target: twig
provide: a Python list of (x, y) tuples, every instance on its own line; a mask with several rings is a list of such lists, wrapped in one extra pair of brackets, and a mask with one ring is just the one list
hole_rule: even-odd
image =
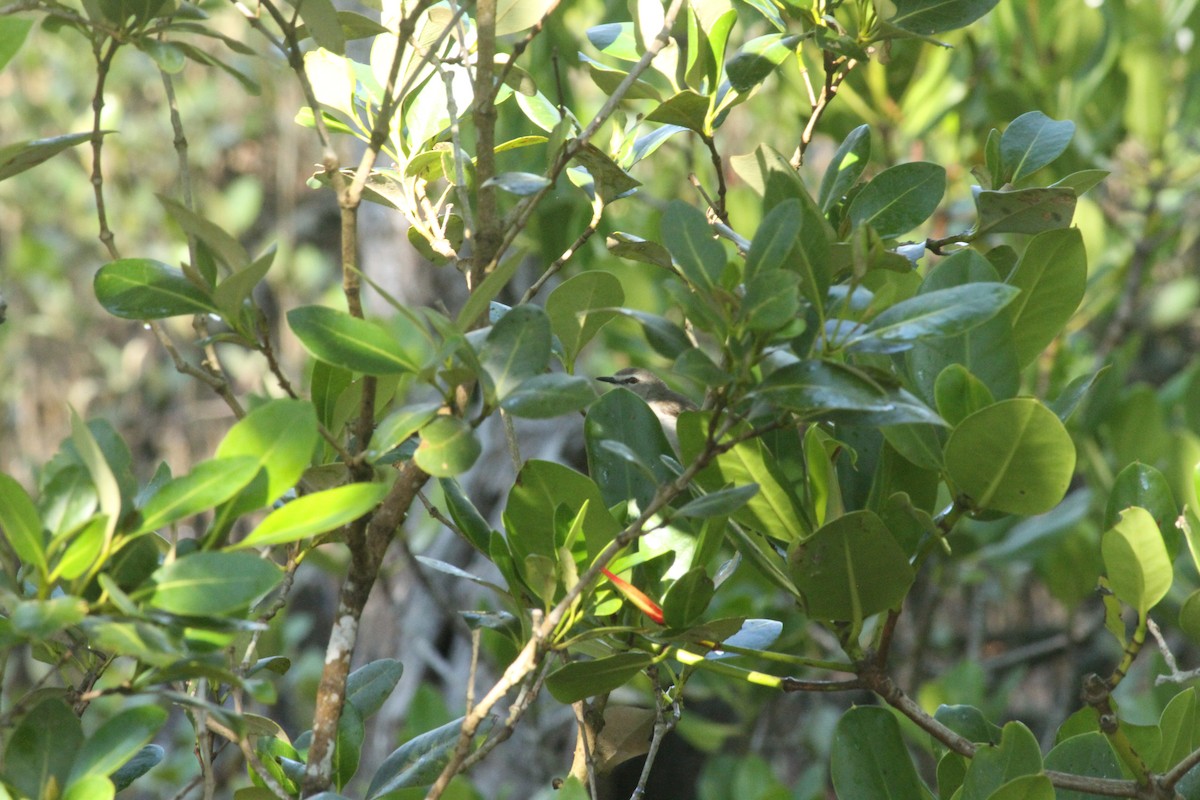
[[(629, 800), (640, 800), (644, 797), (646, 786), (663, 740), (676, 726), (681, 716), (681, 710), (677, 700), (668, 700), (664, 692), (656, 686), (655, 690), (656, 694), (655, 723), (651, 740), (638, 782)], [(664, 704), (669, 704), (671, 711), (670, 717), (665, 714)]]
[(726, 198), (727, 188), (722, 159), (716, 147), (715, 138), (701, 133), (701, 140), (709, 151), (710, 157), (717, 178), (717, 197), (712, 209), (721, 222), (728, 226), (730, 224), (726, 207)]
[(593, 215), (588, 224), (575, 240), (543, 273), (526, 291), (520, 301), (520, 305), (530, 302), (552, 276), (558, 273), (561, 269), (595, 233), (600, 223), (605, 205), (604, 200), (598, 190), (592, 201)]

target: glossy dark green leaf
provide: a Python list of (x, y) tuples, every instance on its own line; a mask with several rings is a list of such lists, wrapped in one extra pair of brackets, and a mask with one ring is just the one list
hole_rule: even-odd
[(669, 251), (659, 243), (651, 241), (623, 232), (614, 232), (607, 237), (606, 246), (612, 254), (624, 258), (661, 267), (668, 270), (673, 268), (671, 257)]
[(681, 201), (674, 201), (668, 206), (661, 223), (663, 242), (674, 257), (688, 281), (702, 291), (711, 290), (718, 284), (726, 264), (726, 256), (724, 248), (714, 240), (712, 231), (702, 211)]
[(927, 162), (910, 162), (889, 168), (872, 179), (854, 198), (847, 212), (849, 218), (855, 226), (869, 225), (884, 239), (895, 238), (911, 230), (926, 220), (935, 211), (945, 192), (946, 170), (939, 165)]
[(230, 323), (236, 324), (244, 304), (269, 271), (276, 253), (276, 247), (272, 246), (261, 256), (220, 282), (213, 291), (213, 300)]
[(248, 553), (212, 552), (195, 552), (160, 567), (151, 577), (150, 588), (144, 593), (150, 605), (171, 613), (188, 616), (216, 616), (233, 613), (245, 608), (275, 587), (283, 579), (282, 571), (271, 562)]
[[(596, 61), (580, 51), (579, 59), (587, 68), (590, 76), (595, 84), (607, 95), (613, 95), (628, 75), (627, 71), (614, 68)], [(636, 78), (623, 97), (627, 99), (649, 99), (662, 103), (662, 97), (659, 91), (651, 84)]]
[(851, 339), (847, 349), (863, 352), (890, 353), (908, 349), (913, 343), (924, 339), (952, 337), (975, 328), (994, 317), (1017, 297), (1019, 290), (1001, 283), (974, 283), (919, 294), (889, 307), (870, 322), (862, 333)]
[(1011, 307), (1013, 338), (1019, 363), (1024, 366), (1032, 362), (1062, 331), (1082, 300), (1087, 280), (1087, 258), (1080, 230), (1073, 228), (1043, 232), (1033, 238), (1007, 282), (1022, 291)]
[(564, 704), (572, 703), (591, 697), (605, 694), (623, 686), (652, 663), (653, 658), (649, 653), (627, 652), (590, 660), (573, 661), (554, 671), (546, 678), (546, 687), (555, 699)]
[(0, 71), (19, 50), (33, 25), (34, 20), (11, 16), (0, 19)]
[(662, 599), (662, 606), (665, 624), (671, 628), (685, 628), (695, 623), (707, 608), (716, 588), (703, 566), (696, 566), (678, 578), (667, 590)]
[(834, 519), (794, 546), (789, 555), (790, 574), (801, 595), (806, 614), (813, 619), (859, 622), (872, 615), (896, 606), (902, 601), (913, 581), (914, 574), (907, 557), (881, 519), (871, 511), (856, 511)]
[(153, 744), (144, 746), (131, 758), (111, 774), (111, 779), (117, 791), (121, 791), (162, 761), (166, 752), (163, 747)]
[[(90, 140), (92, 135), (89, 131), (42, 139), (18, 142), (0, 147), (0, 181), (16, 175), (41, 163), (66, 149)], [(113, 131), (102, 131), (102, 136)]]
[(962, 800), (986, 800), (1002, 786), (1018, 778), (1039, 773), (1042, 768), (1042, 757), (1036, 738), (1026, 726), (1019, 722), (1010, 722), (1003, 727), (1000, 743), (996, 745), (981, 744), (964, 777), (962, 791)]
[[(720, 454), (697, 478), (702, 487), (713, 493), (725, 487), (757, 485), (760, 490), (747, 500), (746, 504), (734, 511), (732, 516), (737, 522), (782, 542), (790, 543), (808, 536), (810, 529), (791, 480), (786, 476), (773, 455), (757, 437), (739, 443), (726, 452)], [(684, 464), (693, 461), (705, 445), (706, 415), (695, 412), (686, 412), (679, 418), (678, 433)]]
[(227, 500), (247, 485), (261, 469), (260, 460), (248, 455), (213, 459), (199, 464), (188, 474), (167, 482), (147, 501), (141, 512), (141, 521), (131, 536), (157, 530), (174, 522), (212, 508)]
[[(415, 737), (399, 747), (386, 758), (372, 778), (366, 793), (366, 800), (373, 800), (401, 789), (426, 786), (434, 782), (451, 757), (460, 735), (463, 717)], [(492, 717), (487, 717), (479, 727), (478, 735), (486, 735), (496, 720)]]
[(218, 309), (211, 297), (190, 280), (179, 270), (152, 259), (121, 259), (104, 265), (97, 273), (94, 280), (94, 291), (101, 305), (112, 315), (127, 319), (160, 319), (179, 315), (217, 313)]
[(104, 722), (83, 744), (74, 757), (68, 784), (93, 776), (108, 776), (137, 754), (156, 734), (166, 721), (168, 715), (166, 709), (156, 705), (140, 705), (120, 711)]
[(1017, 233), (1032, 234), (1054, 229), (1066, 228), (1071, 224), (1077, 201), (1077, 196), (1073, 189), (1065, 188), (1037, 188), (1002, 191), (980, 191), (975, 198), (978, 216), (976, 235), (1003, 233)]
[(970, 741), (977, 743), (999, 744), (1001, 737), (1001, 728), (987, 720), (979, 709), (968, 705), (940, 705), (933, 716), (936, 720)]
[(413, 457), (416, 464), (427, 473), (436, 477), (452, 477), (466, 471), (474, 464), (482, 450), (481, 443), (470, 425), (457, 417), (439, 416), (421, 430), (421, 440)]
[(801, 228), (801, 210), (799, 200), (792, 199), (783, 202), (767, 213), (755, 233), (746, 256), (744, 271), (744, 279), (749, 282), (762, 272), (767, 272), (784, 267), (798, 240)]
[(506, 172), (497, 175), (484, 182), (481, 186), (496, 186), (504, 191), (517, 196), (529, 196), (549, 186), (551, 182), (543, 175), (524, 172)]
[(422, 351), (411, 342), (402, 342), (379, 323), (352, 316), (346, 312), (323, 306), (300, 306), (287, 313), (289, 326), (308, 352), (315, 358), (362, 373), (374, 375), (385, 375), (419, 371), (424, 363)]
[(988, 406), (968, 416), (952, 432), (945, 449), (946, 472), (957, 490), (977, 508), (1029, 516), (1048, 511), (1062, 500), (1073, 476), (1076, 457), (1074, 443), (1058, 418), (1035, 398), (1015, 398)]
[(191, 237), (202, 243), (231, 270), (240, 270), (250, 263), (249, 255), (237, 239), (215, 223), (183, 204), (160, 193), (157, 198), (172, 219)]
[(492, 383), (497, 398), (502, 399), (525, 380), (544, 371), (549, 361), (551, 350), (551, 324), (545, 312), (533, 305), (522, 305), (507, 311), (492, 328), (480, 350), (479, 358)]
[(451, 478), (444, 478), (439, 480), (452, 521), (471, 544), (484, 554), (488, 553), (491, 534), (491, 527), (463, 491), (458, 482)]
[(805, 416), (837, 417), (847, 421), (873, 421), (877, 424), (927, 423), (945, 425), (939, 416), (903, 389), (887, 388), (868, 378), (866, 374), (838, 363), (815, 360), (809, 360), (788, 365), (775, 371), (762, 382), (758, 390), (763, 396), (785, 408)]
[(749, 330), (764, 333), (774, 332), (795, 321), (800, 309), (799, 287), (800, 279), (795, 273), (783, 270), (774, 270), (759, 273), (745, 283), (745, 291), (739, 311), (739, 318)]
[(988, 796), (988, 800), (1056, 800), (1057, 796), (1054, 785), (1046, 775), (1023, 775), (1005, 783)]
[(78, 624), (88, 615), (88, 604), (80, 598), (67, 595), (43, 600), (24, 600), (14, 603), (8, 620), (12, 627), (13, 632), (32, 639), (44, 639), (70, 626)]
[(1077, 197), (1082, 195), (1090, 189), (1102, 182), (1111, 172), (1103, 169), (1087, 169), (1070, 174), (1052, 184), (1049, 188), (1056, 189), (1069, 188), (1074, 190)]
[[(585, 424), (585, 437), (588, 459), (588, 470), (598, 484), (606, 507), (628, 500), (634, 500), (644, 509), (654, 496), (660, 483), (671, 480), (672, 476), (659, 457), (674, 453), (658, 419), (641, 398), (626, 390), (617, 389), (606, 393), (589, 409)], [(605, 445), (613, 442), (628, 448), (632, 457)]]
[(1170, 485), (1164, 475), (1152, 466), (1136, 462), (1125, 467), (1117, 476), (1110, 491), (1105, 511), (1103, 525), (1109, 528), (1117, 523), (1120, 512), (1132, 506), (1137, 506), (1147, 510), (1160, 530), (1173, 529), (1179, 513), (1179, 508), (1174, 498)]
[(689, 89), (685, 89), (669, 98), (654, 109), (645, 117), (647, 121), (679, 126), (707, 136), (707, 117), (709, 106), (708, 98)]
[(715, 516), (730, 516), (753, 498), (760, 491), (757, 484), (750, 485), (729, 487), (690, 500), (674, 512), (673, 516), (680, 517), (708, 518)]
[(573, 159), (584, 167), (593, 180), (589, 195), (598, 195), (606, 204), (631, 193), (642, 184), (630, 175), (601, 149), (589, 143), (584, 145), (575, 154)]
[(578, 411), (586, 407), (596, 399), (596, 393), (590, 381), (585, 377), (556, 372), (537, 375), (525, 380), (501, 401), (501, 407), (516, 417), (543, 419), (555, 417)]
[(890, 24), (915, 34), (927, 36), (963, 27), (986, 15), (990, 10), (996, 6), (999, 0), (955, 0), (951, 3), (944, 0), (895, 0), (894, 4), (896, 12), (894, 16), (887, 20)]
[(636, 320), (642, 327), (648, 342), (654, 351), (667, 358), (673, 359), (694, 346), (682, 328), (664, 317), (632, 309), (613, 309), (619, 314)]
[[(918, 343), (908, 352), (906, 360), (916, 390), (923, 399), (933, 402), (936, 379), (947, 366), (961, 364), (982, 381), (997, 399), (1011, 398), (1018, 390), (1020, 378), (1010, 318), (1011, 306), (991, 320), (957, 337), (927, 340)], [(998, 278), (995, 268), (981, 255), (974, 250), (964, 249), (952, 255), (936, 265), (926, 278), (919, 292), (923, 293), (982, 282), (996, 282)]]
[(357, 708), (365, 719), (379, 710), (395, 688), (403, 672), (403, 665), (395, 659), (385, 658), (373, 661), (355, 670), (348, 677), (346, 687), (347, 700)]
[(519, 563), (529, 555), (539, 555), (557, 561), (558, 545), (554, 537), (556, 515), (564, 508), (573, 518), (587, 502), (587, 510), (583, 520), (583, 532), (589, 554), (596, 555), (621, 532), (621, 526), (608, 510), (599, 488), (592, 479), (563, 465), (546, 461), (530, 460), (523, 467), (508, 496), (503, 516), (513, 557)]
[(21, 561), (35, 567), (40, 575), (45, 575), (48, 568), (46, 553), (46, 539), (40, 516), (33, 502), (20, 484), (8, 475), (0, 473), (0, 528), (3, 528), (6, 539)]
[(365, 736), (365, 728), (363, 716), (353, 704), (344, 704), (338, 720), (331, 766), (331, 776), (335, 787), (340, 790), (352, 779), (357, 771), (362, 752), (362, 747)]
[(65, 786), (73, 762), (84, 738), (79, 720), (60, 698), (50, 696), (30, 708), (6, 739), (5, 762), (5, 782), (15, 788), (20, 796), (34, 798), (53, 796)]
[(857, 706), (843, 714), (835, 729), (831, 749), (831, 778), (839, 800), (927, 800), (930, 796), (917, 774), (895, 717), (887, 709), (875, 706)]
[(863, 124), (854, 129), (840, 145), (825, 172), (818, 192), (817, 203), (822, 212), (826, 213), (849, 192), (859, 180), (869, 161), (871, 149), (870, 126)]
[(83, 523), (72, 533), (51, 575), (70, 581), (79, 577), (93, 567), (101, 554), (108, 527), (108, 519), (103, 516), (96, 516)]
[[(1098, 778), (1119, 779), (1123, 777), (1120, 763), (1107, 738), (1100, 732), (1094, 731), (1069, 737), (1058, 743), (1046, 756), (1044, 762), (1045, 769)], [(1059, 788), (1057, 792), (1057, 800), (1094, 800), (1095, 795)]]
[(1039, 111), (1032, 111), (1015, 118), (1001, 136), (1000, 147), (1005, 182), (1017, 182), (1058, 158), (1069, 145), (1075, 130), (1075, 124), (1069, 120), (1055, 121)]
[(1133, 507), (1122, 511), (1116, 524), (1102, 535), (1101, 551), (1108, 577), (1109, 584), (1116, 596), (1125, 604), (1144, 614), (1165, 597), (1173, 581), (1172, 564), (1158, 527), (1150, 513), (1143, 508)]
[(353, 483), (305, 495), (289, 502), (271, 512), (263, 521), (242, 540), (230, 548), (260, 547), (290, 543), (332, 531), (366, 514), (386, 497), (390, 488), (386, 483)]
[(775, 33), (751, 39), (725, 64), (726, 76), (735, 90), (741, 94), (745, 94), (761, 83), (791, 55), (795, 52), (795, 48), (800, 39), (800, 36)]
[(589, 270), (569, 278), (554, 289), (546, 300), (545, 310), (550, 322), (552, 331), (563, 345), (568, 365), (572, 366), (581, 349), (616, 315), (612, 308), (621, 306), (626, 299), (619, 280), (611, 273), (599, 270)]

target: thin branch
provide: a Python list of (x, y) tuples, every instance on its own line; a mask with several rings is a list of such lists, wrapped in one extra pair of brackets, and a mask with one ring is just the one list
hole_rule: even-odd
[(717, 194), (716, 203), (712, 206), (712, 210), (722, 223), (728, 226), (730, 223), (726, 207), (726, 200), (727, 188), (722, 159), (716, 147), (715, 138), (701, 133), (701, 139), (708, 150), (717, 180)]
[(592, 217), (588, 224), (575, 240), (543, 273), (526, 291), (520, 301), (520, 305), (530, 302), (544, 286), (551, 277), (559, 272), (562, 268), (596, 232), (600, 223), (605, 205), (604, 200), (601, 193), (597, 191), (592, 203), (593, 213)]

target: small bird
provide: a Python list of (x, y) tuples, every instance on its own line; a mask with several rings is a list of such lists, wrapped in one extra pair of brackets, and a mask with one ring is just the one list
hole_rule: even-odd
[(615, 375), (599, 377), (598, 380), (626, 388), (643, 399), (655, 414), (673, 448), (678, 452), (677, 419), (682, 412), (697, 409), (697, 405), (685, 396), (672, 390), (654, 373), (644, 368), (630, 367), (618, 371)]

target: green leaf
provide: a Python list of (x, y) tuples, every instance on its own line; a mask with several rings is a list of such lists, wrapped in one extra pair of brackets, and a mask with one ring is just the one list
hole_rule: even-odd
[(673, 268), (671, 257), (669, 251), (659, 243), (651, 241), (626, 233), (617, 231), (608, 236), (606, 240), (606, 246), (611, 254), (624, 258), (661, 267), (669, 270)]
[(167, 212), (188, 235), (208, 246), (212, 252), (230, 269), (235, 271), (240, 270), (250, 263), (250, 258), (244, 247), (230, 234), (216, 224), (200, 215), (186, 206), (160, 193), (157, 198)]
[(567, 664), (550, 674), (546, 679), (546, 687), (554, 698), (565, 705), (591, 697), (605, 694), (623, 686), (654, 661), (649, 653), (628, 652), (595, 659), (575, 661)]
[(578, 150), (573, 158), (583, 166), (586, 172), (591, 178), (591, 188), (588, 188), (586, 179), (581, 185), (591, 196), (599, 195), (603, 202), (607, 203), (629, 194), (642, 185), (640, 181), (636, 180), (602, 150), (594, 145), (586, 143)]
[(41, 577), (45, 578), (48, 568), (46, 553), (46, 540), (40, 516), (33, 502), (20, 484), (8, 475), (0, 473), (0, 525), (9, 544), (23, 563), (34, 566)]
[(1054, 785), (1046, 775), (1026, 775), (1014, 779), (1004, 784), (988, 796), (988, 800), (1054, 800), (1058, 797)]
[(773, 270), (759, 273), (747, 281), (738, 317), (749, 330), (764, 333), (774, 332), (794, 321), (800, 310), (799, 286), (800, 278), (793, 271)]
[(161, 567), (151, 576), (149, 588), (137, 594), (145, 596), (150, 605), (170, 613), (188, 616), (219, 616), (239, 612), (275, 587), (282, 579), (282, 572), (276, 565), (253, 554), (224, 552), (194, 552)]
[[(107, 535), (111, 536), (115, 529), (117, 521), (122, 517), (124, 498), (115, 469), (122, 465), (128, 467), (129, 451), (118, 438), (119, 448), (124, 448), (123, 453), (114, 442), (115, 433), (104, 423), (85, 424), (74, 409), (70, 408), (72, 435), (70, 439), (96, 488), (100, 511), (108, 517)], [(104, 436), (109, 448), (103, 448), (97, 438), (97, 434)]]
[(1010, 722), (1003, 727), (1000, 744), (996, 745), (981, 744), (964, 777), (962, 789), (962, 800), (987, 800), (997, 789), (1016, 778), (1039, 773), (1042, 768), (1041, 752), (1036, 739), (1030, 730), (1020, 722)]
[(848, 217), (855, 226), (869, 225), (884, 239), (896, 238), (921, 224), (935, 211), (945, 192), (946, 170), (939, 165), (927, 162), (912, 162), (895, 166), (885, 170), (874, 178), (856, 195), (847, 212)]
[(369, 512), (387, 496), (390, 487), (383, 483), (354, 483), (309, 494), (291, 501), (270, 513), (245, 539), (233, 545), (229, 549), (285, 544), (328, 532), (347, 524)]
[(887, 22), (906, 31), (923, 36), (927, 36), (963, 27), (986, 15), (1000, 0), (893, 0), (896, 12)]
[(33, 25), (34, 20), (15, 17), (0, 18), (0, 71), (19, 50)]
[(1139, 507), (1132, 507), (1121, 512), (1118, 522), (1102, 536), (1101, 551), (1111, 588), (1121, 601), (1137, 610), (1141, 617), (1165, 597), (1173, 581), (1172, 565), (1159, 529), (1149, 512)]
[(936, 720), (960, 735), (975, 743), (999, 743), (1001, 736), (1001, 728), (990, 722), (979, 709), (968, 705), (940, 705), (933, 716)]
[(744, 271), (744, 279), (749, 282), (761, 272), (768, 272), (783, 267), (788, 259), (799, 238), (802, 220), (800, 202), (795, 199), (789, 199), (780, 204), (767, 213), (755, 233), (746, 256)]
[(419, 371), (424, 365), (423, 349), (414, 346), (411, 340), (403, 342), (378, 323), (355, 317), (345, 312), (323, 306), (302, 306), (287, 312), (288, 324), (306, 349), (315, 358), (362, 373), (374, 375), (385, 375)]
[(621, 306), (626, 299), (619, 280), (611, 273), (599, 270), (589, 270), (569, 278), (554, 289), (546, 300), (545, 310), (550, 322), (552, 332), (563, 345), (567, 369), (571, 369), (580, 351), (616, 314), (610, 308)]
[(513, 557), (520, 563), (529, 555), (540, 555), (557, 562), (559, 543), (555, 541), (555, 521), (562, 507), (573, 518), (587, 504), (583, 524), (583, 531), (588, 553), (594, 556), (620, 534), (621, 526), (608, 510), (599, 488), (591, 478), (565, 466), (546, 461), (530, 460), (525, 464), (509, 492), (503, 516)]
[[(708, 491), (715, 492), (727, 486), (758, 486), (760, 490), (732, 514), (733, 520), (780, 541), (790, 543), (808, 536), (811, 531), (789, 479), (776, 460), (760, 439), (754, 438), (739, 443), (726, 452), (719, 454), (711, 465), (698, 475), (698, 482)], [(706, 414), (686, 412), (679, 417), (678, 432), (684, 464), (693, 461), (705, 446)]]
[[(90, 140), (93, 135), (89, 131), (42, 139), (18, 142), (0, 147), (0, 181), (6, 179), (38, 165), (66, 149)], [(105, 135), (113, 131), (102, 131), (100, 135)]]
[[(449, 760), (458, 740), (464, 718), (460, 718), (415, 737), (394, 751), (386, 758), (372, 778), (366, 794), (366, 800), (373, 800), (401, 789), (425, 786), (433, 783)], [(495, 723), (494, 717), (489, 717), (479, 726), (478, 735), (485, 735)]]
[(679, 264), (684, 275), (696, 288), (710, 292), (719, 282), (726, 265), (725, 249), (715, 240), (703, 212), (681, 201), (673, 201), (663, 216), (661, 226), (663, 242)]
[(88, 604), (80, 598), (68, 595), (46, 600), (28, 600), (15, 603), (12, 609), (9, 621), (15, 633), (36, 640), (44, 639), (70, 626), (79, 624), (88, 614)]
[(995, 402), (989, 388), (960, 364), (951, 364), (939, 374), (935, 386), (935, 394), (938, 413), (953, 427), (969, 415)]
[(32, 798), (53, 797), (58, 790), (66, 785), (69, 771), (83, 740), (80, 721), (61, 699), (51, 696), (39, 702), (28, 711), (8, 737), (5, 753), (5, 783), (15, 788), (18, 796)]
[(1121, 511), (1134, 506), (1140, 507), (1148, 511), (1161, 531), (1172, 530), (1179, 513), (1179, 508), (1175, 500), (1169, 483), (1164, 475), (1152, 466), (1136, 462), (1125, 467), (1117, 476), (1110, 491), (1105, 511), (1103, 525), (1108, 528), (1116, 524)]
[(807, 417), (818, 417), (884, 425), (915, 423), (946, 424), (935, 413), (903, 389), (885, 387), (862, 372), (839, 363), (817, 360), (807, 360), (785, 366), (772, 373), (760, 384), (758, 391), (762, 396), (787, 409)]
[(826, 213), (848, 193), (857, 183), (868, 163), (871, 149), (870, 126), (865, 124), (857, 127), (843, 141), (831, 160), (822, 179), (818, 192), (817, 203), (822, 212)]
[(101, 305), (114, 316), (132, 320), (160, 319), (179, 315), (217, 313), (218, 308), (207, 292), (198, 287), (179, 270), (152, 259), (121, 259), (104, 265), (97, 273), (94, 280), (94, 291)]
[(703, 566), (696, 566), (677, 579), (668, 589), (661, 600), (665, 624), (671, 628), (685, 628), (694, 624), (707, 608), (716, 588)]
[(556, 417), (583, 409), (596, 399), (596, 392), (587, 378), (561, 373), (548, 373), (534, 376), (525, 380), (505, 397), (500, 404), (503, 409), (517, 417), (541, 419)]
[[(653, 498), (660, 483), (669, 481), (674, 477), (659, 457), (674, 454), (659, 420), (643, 399), (626, 390), (619, 389), (605, 393), (589, 410), (584, 427), (589, 472), (599, 485), (604, 504), (610, 506), (628, 500), (635, 500), (640, 508), (645, 508)], [(628, 449), (628, 454), (611, 446), (614, 442)]]
[(466, 471), (474, 464), (483, 448), (470, 425), (457, 417), (439, 416), (421, 430), (421, 440), (413, 457), (414, 462), (424, 471), (435, 477), (451, 477)]
[(479, 352), (479, 360), (490, 379), (495, 396), (502, 400), (525, 380), (544, 371), (549, 361), (552, 345), (550, 320), (542, 309), (532, 305), (520, 305), (506, 312), (492, 328)]
[(113, 773), (124, 763), (135, 756), (155, 735), (166, 722), (168, 714), (164, 708), (154, 705), (139, 705), (119, 712), (104, 723), (87, 739), (76, 753), (68, 781), (69, 785), (92, 776), (107, 776)]
[(834, 519), (797, 544), (789, 554), (790, 575), (801, 593), (806, 614), (813, 619), (851, 621), (857, 624), (869, 616), (897, 606), (904, 598), (914, 579), (914, 574), (905, 554), (881, 519), (871, 511), (856, 511)]
[(834, 731), (831, 750), (831, 777), (838, 800), (880, 800), (884, 798), (899, 800), (925, 800), (931, 796), (918, 777), (895, 717), (886, 708), (871, 706), (853, 707), (841, 717)]
[(262, 507), (276, 500), (297, 483), (308, 466), (319, 439), (314, 406), (306, 401), (283, 398), (270, 401), (256, 408), (231, 428), (217, 449), (216, 457), (253, 456), (264, 474), (255, 480), (233, 500), (225, 514), (236, 514)]
[(489, 551), (489, 543), (491, 535), (491, 527), (463, 491), (458, 482), (451, 478), (444, 478), (439, 480), (451, 518), (457, 528), (473, 546), (486, 555)]
[(740, 94), (746, 94), (763, 81), (783, 63), (793, 53), (800, 40), (800, 36), (775, 33), (758, 37), (747, 42), (725, 65), (726, 75), (732, 87)]
[(1021, 290), (1021, 294), (1011, 305), (1013, 337), (1019, 363), (1024, 366), (1032, 362), (1062, 331), (1082, 300), (1087, 280), (1087, 259), (1081, 233), (1077, 228), (1042, 232), (1033, 238), (1007, 282)]
[(1063, 498), (1073, 475), (1076, 456), (1073, 442), (1059, 419), (1035, 398), (1016, 398), (991, 405), (968, 416), (952, 432), (945, 449), (946, 472), (960, 494), (964, 495), (975, 508), (1032, 516), (1050, 510)]
[(743, 506), (759, 492), (757, 483), (743, 486), (730, 487), (697, 497), (687, 502), (673, 513), (673, 517), (698, 518), (706, 518), (731, 515)]
[(71, 784), (62, 795), (62, 800), (111, 800), (115, 797), (116, 789), (112, 780), (105, 776), (99, 775), (94, 775)]
[(213, 291), (213, 299), (230, 325), (237, 325), (245, 302), (267, 274), (278, 249), (273, 245), (257, 259), (220, 282)]
[(639, 60), (641, 55), (637, 45), (635, 28), (633, 22), (607, 23), (588, 28), (586, 34), (591, 45), (604, 54), (624, 61), (635, 62)]
[(646, 116), (646, 121), (663, 123), (677, 126), (691, 130), (702, 135), (708, 135), (707, 120), (709, 101), (707, 97), (689, 89), (685, 89), (669, 98), (654, 109)]
[(908, 349), (915, 342), (929, 338), (942, 338), (954, 336), (975, 328), (994, 317), (1017, 297), (1019, 290), (1001, 283), (974, 283), (919, 294), (889, 307), (872, 320), (861, 334), (852, 338), (846, 346), (848, 350), (875, 353), (891, 353)]
[(70, 535), (69, 540), (51, 575), (52, 580), (59, 577), (69, 581), (74, 580), (82, 575), (95, 565), (96, 560), (101, 555), (108, 527), (108, 519), (104, 516), (96, 516), (84, 522)]
[(694, 346), (683, 329), (663, 317), (632, 309), (614, 309), (615, 313), (635, 319), (642, 327), (648, 343), (656, 352), (665, 357), (673, 359)]
[[(936, 378), (950, 365), (960, 364), (981, 380), (996, 399), (1012, 398), (1019, 386), (1020, 378), (1010, 321), (1011, 307), (991, 320), (957, 337), (919, 341), (908, 354), (906, 360), (914, 385), (922, 398), (933, 401)], [(995, 269), (981, 254), (965, 248), (937, 264), (923, 282), (919, 293), (928, 293), (948, 288), (999, 280)]]
[(351, 704), (345, 704), (338, 720), (331, 770), (334, 784), (340, 791), (352, 779), (358, 768), (365, 734), (364, 720), (356, 707)]
[(345, 38), (337, 12), (331, 0), (295, 0), (295, 6), (309, 33), (318, 46), (337, 54), (343, 54), (345, 49)]
[(496, 4), (496, 36), (503, 36), (531, 28), (541, 20), (556, 4), (551, 0), (499, 0)]
[(346, 686), (347, 701), (356, 707), (364, 719), (370, 717), (379, 710), (395, 688), (403, 673), (403, 664), (396, 659), (382, 658), (371, 662), (357, 669), (348, 676)]
[(1071, 121), (1055, 121), (1039, 111), (1031, 111), (1016, 118), (1006, 129), (1001, 138), (1000, 145), (1004, 182), (1017, 182), (1053, 161), (1067, 149), (1074, 134), (1075, 126)]
[(367, 459), (372, 462), (377, 460), (406, 440), (434, 418), (442, 406), (438, 401), (414, 404), (401, 407), (388, 414), (376, 427), (366, 452)]
[(975, 197), (978, 216), (978, 221), (974, 235), (978, 237), (985, 234), (1006, 233), (1034, 234), (1044, 231), (1069, 227), (1072, 221), (1078, 197), (1073, 189), (1065, 188), (1037, 188), (1002, 191), (980, 191)]
[[(1101, 732), (1095, 731), (1069, 737), (1059, 742), (1045, 757), (1045, 769), (1098, 778), (1119, 779), (1123, 776), (1119, 761), (1108, 740)], [(1092, 800), (1096, 796), (1071, 790), (1058, 789), (1057, 800)]]
[(215, 507), (231, 497), (247, 485), (262, 468), (257, 458), (246, 455), (211, 459), (198, 465), (188, 474), (172, 480), (163, 485), (151, 496), (141, 511), (141, 522), (129, 535), (136, 535), (160, 529), (176, 521)]

